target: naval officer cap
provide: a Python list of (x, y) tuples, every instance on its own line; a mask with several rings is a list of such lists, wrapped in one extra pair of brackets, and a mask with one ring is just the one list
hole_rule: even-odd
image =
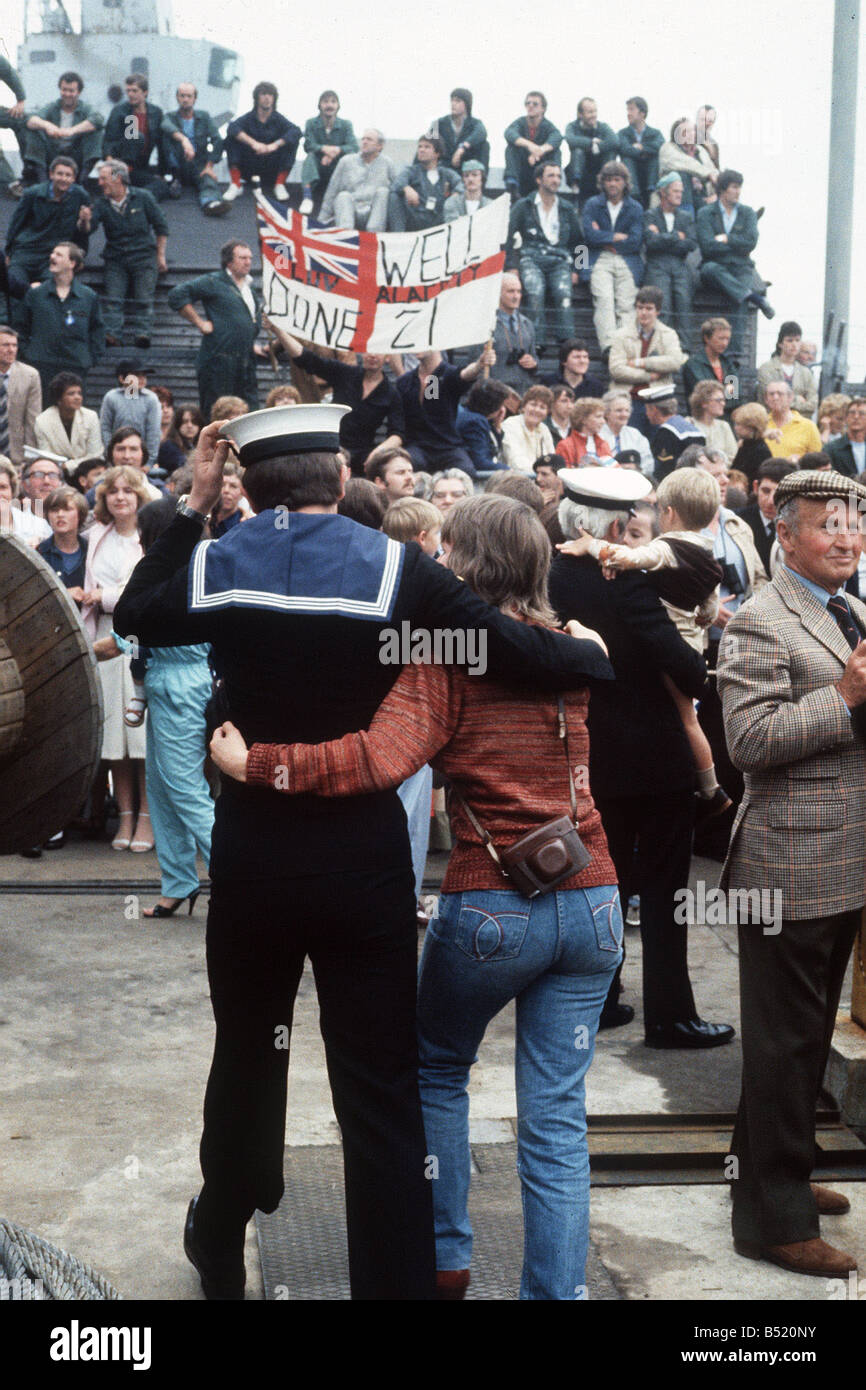
[(634, 503), (645, 498), (652, 491), (652, 484), (648, 478), (630, 469), (588, 466), (580, 468), (561, 469), (557, 475), (563, 484), (565, 495), (568, 499), (580, 505), (614, 511), (628, 511)]
[(256, 411), (226, 422), (219, 431), (220, 437), (227, 439), (234, 448), (242, 466), (247, 467), (265, 459), (318, 452), (336, 453), (340, 447), (339, 430), (342, 419), (349, 411), (349, 407), (331, 404), (282, 406)]
[(802, 470), (785, 476), (779, 483), (773, 500), (777, 511), (786, 503), (798, 497), (816, 500), (841, 499), (854, 498), (859, 503), (866, 500), (866, 486), (858, 479), (844, 475), (832, 470)]

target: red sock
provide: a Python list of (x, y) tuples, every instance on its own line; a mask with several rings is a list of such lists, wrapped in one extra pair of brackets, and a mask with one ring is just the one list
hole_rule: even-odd
[(229, 170), (231, 182), (236, 186), (240, 187), (242, 182), (240, 169), (234, 166), (230, 166)]
[(275, 181), (275, 185), (285, 184), (287, 180), (287, 175), (288, 171), (281, 171), (276, 177)]

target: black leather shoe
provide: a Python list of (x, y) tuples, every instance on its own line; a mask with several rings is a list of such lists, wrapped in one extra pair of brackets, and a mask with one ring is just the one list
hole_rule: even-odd
[(629, 1024), (634, 1018), (634, 1010), (631, 1006), (620, 1004), (604, 1007), (599, 1020), (598, 1029), (600, 1031), (615, 1028)]
[(658, 1049), (710, 1048), (723, 1045), (732, 1041), (735, 1035), (734, 1027), (726, 1024), (714, 1024), (698, 1019), (666, 1025), (655, 1025), (646, 1030), (645, 1043), (647, 1047)]
[(184, 1252), (199, 1274), (206, 1299), (214, 1301), (244, 1301), (245, 1271), (243, 1254), (214, 1256), (205, 1253), (199, 1243), (195, 1231), (195, 1213), (198, 1197), (190, 1201), (184, 1231)]

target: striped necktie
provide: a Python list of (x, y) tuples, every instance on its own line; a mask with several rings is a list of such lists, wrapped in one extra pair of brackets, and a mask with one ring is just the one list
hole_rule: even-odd
[(0, 455), (8, 456), (10, 439), (9, 433), (7, 375), (0, 375)]
[(827, 608), (834, 618), (846, 638), (852, 650), (857, 647), (861, 639), (861, 633), (855, 622), (850, 608), (845, 598), (838, 594), (833, 596), (828, 600)]

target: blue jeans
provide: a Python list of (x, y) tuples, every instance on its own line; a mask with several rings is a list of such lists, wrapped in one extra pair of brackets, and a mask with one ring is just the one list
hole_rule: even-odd
[(428, 926), (420, 970), (418, 1010), (420, 1084), (435, 1212), (437, 1267), (444, 1270), (469, 1268), (473, 1235), (467, 1211), (470, 1170), (468, 1078), (488, 1022), (512, 999), (516, 999), (516, 1082), (518, 1121), (518, 1171), (522, 1185), (525, 1243), (520, 1299), (565, 1301), (586, 1297), (584, 1275), (589, 1229), (589, 1177), (584, 1078), (591, 1062), (600, 1011), (621, 956), (623, 930), (617, 885), (555, 893), (531, 901), (516, 892), (479, 891), (441, 896), (438, 917)]
[(181, 155), (175, 153), (175, 149), (171, 148), (171, 141), (166, 141), (166, 162), (169, 175), (175, 178), (184, 186), (191, 186), (196, 190), (201, 208), (221, 200), (219, 184), (211, 175), (202, 172), (202, 162), (197, 158), (190, 163)]
[(397, 789), (407, 817), (415, 884), (416, 898), (421, 895), (428, 850), (431, 814), (432, 768), (427, 764), (405, 780)]
[(526, 297), (525, 311), (535, 324), (537, 345), (541, 348), (548, 342), (548, 326), (545, 310), (545, 298), (553, 304), (556, 327), (556, 342), (560, 343), (574, 336), (574, 322), (572, 308), (572, 264), (570, 256), (552, 253), (536, 255), (525, 254), (520, 257), (519, 269)]

